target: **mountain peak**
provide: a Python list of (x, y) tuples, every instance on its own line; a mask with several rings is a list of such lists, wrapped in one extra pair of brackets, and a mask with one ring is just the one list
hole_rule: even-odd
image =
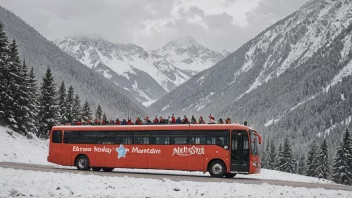
[(162, 47), (165, 48), (187, 48), (191, 47), (202, 48), (206, 48), (198, 42), (193, 38), (189, 36), (184, 36), (186, 37), (179, 37), (179, 38), (172, 41), (171, 41)]

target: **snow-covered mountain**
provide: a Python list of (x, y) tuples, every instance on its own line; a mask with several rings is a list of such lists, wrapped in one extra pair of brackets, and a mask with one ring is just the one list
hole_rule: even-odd
[(90, 68), (100, 73), (111, 80), (117, 85), (132, 93), (135, 98), (143, 104), (147, 106), (163, 96), (192, 77), (194, 75), (212, 66), (225, 57), (220, 53), (211, 50), (203, 46), (193, 39), (189, 37), (184, 37), (174, 41), (170, 42), (158, 50), (152, 51), (148, 51), (134, 44), (115, 44), (102, 39), (89, 37), (67, 37), (53, 41), (60, 48)]
[[(248, 42), (214, 66), (196, 75), (188, 81), (171, 92), (150, 107), (157, 112), (186, 114), (205, 115), (212, 113), (218, 117), (231, 116), (233, 120), (242, 122), (247, 120), (262, 132), (279, 140), (286, 134), (290, 134), (292, 138), (299, 138), (300, 143), (307, 141), (307, 137), (323, 137), (327, 134), (333, 134), (337, 135), (343, 132), (335, 127), (340, 124), (351, 125), (352, 106), (352, 89), (352, 1), (346, 0), (313, 0), (306, 4), (297, 11), (270, 27)], [(334, 136), (333, 141), (341, 139)]]

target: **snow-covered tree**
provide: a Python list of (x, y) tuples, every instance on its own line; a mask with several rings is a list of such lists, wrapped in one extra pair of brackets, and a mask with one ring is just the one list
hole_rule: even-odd
[(307, 160), (307, 176), (317, 177), (318, 175), (317, 168), (318, 164), (317, 157), (317, 146), (315, 141), (313, 141), (313, 142), (308, 153)]
[(284, 145), (282, 152), (281, 158), (279, 160), (279, 170), (282, 171), (290, 173), (294, 173), (294, 163), (295, 163), (293, 159), (292, 158), (292, 152), (288, 138), (285, 138)]
[(107, 117), (105, 113), (103, 113), (102, 119), (105, 121), (107, 121)]
[(269, 162), (268, 165), (269, 169), (270, 169), (274, 170), (276, 165), (276, 150), (275, 145), (273, 139), (270, 142), (270, 152), (268, 162)]
[(350, 135), (350, 133), (347, 128), (345, 132), (343, 135), (343, 139), (340, 146), (338, 147), (337, 152), (335, 156), (333, 161), (332, 176), (333, 181), (337, 183), (348, 185), (352, 185), (352, 145), (352, 141)]
[(73, 106), (73, 117), (74, 121), (81, 121), (82, 117), (81, 102), (78, 94), (76, 94)]
[(7, 86), (7, 78), (4, 78), (9, 74), (8, 63), (7, 64), (9, 52), (8, 49), (8, 39), (4, 30), (3, 24), (2, 24), (0, 20), (0, 123), (5, 122), (5, 113), (6, 105), (5, 101), (8, 97), (6, 92)]
[(317, 167), (318, 177), (321, 178), (327, 179), (329, 177), (330, 173), (330, 167), (328, 155), (328, 146), (326, 140), (327, 139), (324, 139), (321, 146), (319, 153), (317, 157)]
[(40, 110), (39, 114), (40, 118), (40, 125), (39, 132), (38, 136), (42, 135), (43, 136), (47, 136), (49, 133), (52, 127), (58, 124), (57, 117), (57, 109), (58, 107), (56, 103), (56, 94), (54, 81), (50, 68), (48, 68), (41, 84), (40, 106)]
[(5, 95), (6, 95), (3, 102), (5, 103), (5, 120), (7, 124), (11, 126), (14, 130), (18, 131), (20, 129), (16, 120), (16, 116), (20, 110), (21, 108), (19, 102), (21, 98), (20, 87), (22, 82), (21, 81), (21, 61), (19, 57), (19, 53), (17, 47), (16, 41), (14, 39), (13, 42), (9, 45), (8, 68), (8, 74), (4, 77), (7, 84), (7, 88), (5, 90)]
[(24, 59), (22, 67), (20, 70), (19, 76), (18, 80), (20, 81), (16, 84), (19, 84), (19, 87), (17, 95), (17, 99), (18, 107), (15, 112), (15, 119), (19, 128), (19, 130), (25, 134), (26, 136), (29, 131), (29, 126), (31, 126), (29, 115), (30, 111), (30, 101), (29, 103), (30, 97), (30, 80), (28, 74), (28, 69)]
[(73, 110), (74, 112), (74, 88), (71, 86), (70, 85), (66, 98), (66, 114), (67, 122), (72, 123), (74, 119)]
[(100, 105), (98, 105), (98, 106), (95, 113), (95, 119), (100, 120), (102, 120), (102, 113), (103, 115), (102, 109)]
[(59, 88), (58, 93), (58, 97), (57, 101), (58, 107), (58, 112), (59, 122), (63, 125), (67, 122), (66, 107), (66, 90), (65, 83), (63, 80)]
[(82, 118), (84, 122), (87, 122), (92, 120), (92, 112), (89, 104), (87, 100), (83, 106), (82, 111)]
[(29, 95), (30, 93), (29, 100), (29, 120), (28, 125), (27, 127), (29, 131), (34, 133), (37, 134), (38, 130), (38, 124), (39, 104), (38, 100), (39, 98), (38, 94), (38, 90), (37, 86), (33, 69), (33, 66), (29, 74)]
[(270, 147), (269, 146), (269, 140), (268, 138), (266, 145), (265, 144), (265, 148), (262, 152), (261, 159), (262, 165), (261, 163), (262, 168), (269, 168), (268, 163), (269, 161), (268, 160)]
[(279, 149), (277, 155), (277, 160), (275, 164), (275, 170), (281, 170), (280, 168), (282, 164), (283, 160), (282, 159), (282, 145), (280, 142)]
[(298, 174), (303, 175), (305, 175), (306, 171), (306, 159), (304, 155), (302, 154), (299, 159), (298, 166)]

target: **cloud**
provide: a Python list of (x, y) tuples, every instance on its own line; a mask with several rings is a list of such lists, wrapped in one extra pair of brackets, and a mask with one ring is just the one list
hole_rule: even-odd
[(308, 0), (193, 0), (0, 0), (0, 4), (18, 15), (45, 36), (51, 40), (66, 36), (94, 35), (118, 43), (134, 43), (148, 49), (155, 49), (172, 40), (184, 36), (192, 36), (207, 47), (220, 50), (225, 49), (232, 51), (278, 20), (288, 15)]

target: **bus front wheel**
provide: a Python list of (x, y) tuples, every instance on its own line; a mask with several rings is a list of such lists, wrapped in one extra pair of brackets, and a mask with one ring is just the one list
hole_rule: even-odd
[(211, 163), (209, 166), (209, 170), (208, 170), (210, 174), (212, 177), (216, 177), (220, 178), (224, 176), (226, 173), (226, 166), (223, 161), (219, 160), (216, 160), (212, 162)]
[(76, 160), (76, 166), (78, 170), (89, 170), (90, 168), (89, 164), (89, 160), (87, 156), (85, 155), (79, 155)]

